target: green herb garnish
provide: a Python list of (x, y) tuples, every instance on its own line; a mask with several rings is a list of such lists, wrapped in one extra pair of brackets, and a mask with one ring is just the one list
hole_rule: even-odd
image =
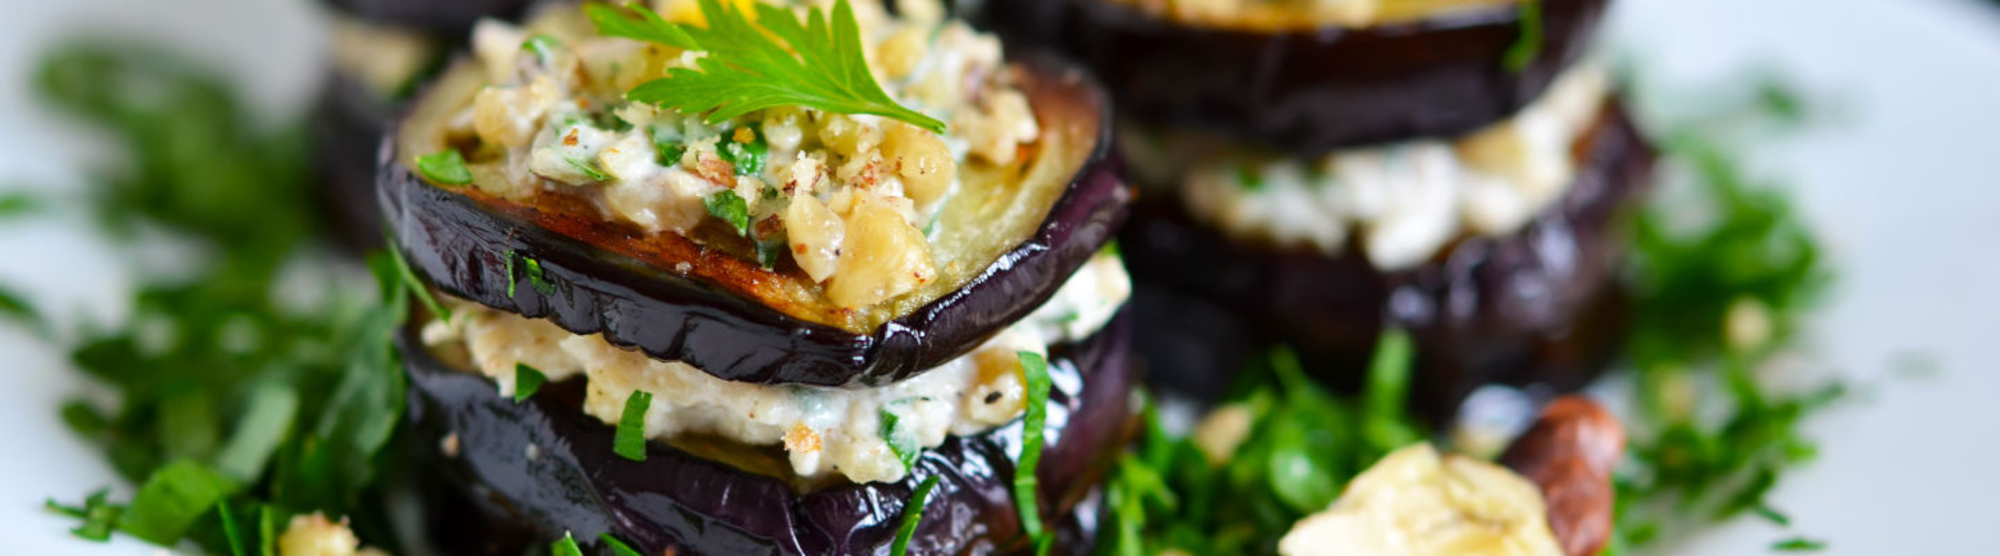
[(563, 538), (551, 544), (550, 549), (552, 556), (583, 556), (582, 550), (575, 540), (571, 533), (566, 532)]
[(635, 390), (627, 399), (620, 421), (617, 426), (614, 441), (614, 451), (619, 455), (631, 461), (640, 462), (646, 461), (647, 457), (645, 429), (645, 417), (652, 400), (652, 394), (642, 390)]
[(879, 413), (881, 422), (878, 434), (887, 444), (892, 453), (896, 455), (906, 471), (913, 467), (921, 453), (913, 433), (900, 427), (900, 417), (893, 411), (885, 407)]
[(226, 499), (218, 502), (216, 509), (220, 519), (225, 538), (225, 542), (232, 556), (248, 556), (252, 552), (245, 548), (245, 543), (234, 513)]
[(1504, 54), (1503, 64), (1509, 72), (1518, 73), (1526, 69), (1540, 52), (1543, 47), (1544, 39), (1543, 25), (1544, 21), (1541, 0), (1523, 0), (1520, 5), (1520, 19), (1521, 30), (1515, 41)]
[(613, 552), (614, 556), (642, 556), (639, 552), (609, 533), (610, 532), (600, 533), (598, 538), (601, 542), (610, 547)]
[(41, 203), (37, 198), (25, 193), (10, 193), (0, 194), (0, 218), (8, 218), (33, 213), (41, 208)]
[(1260, 191), (1265, 187), (1266, 183), (1261, 172), (1251, 165), (1247, 164), (1239, 164), (1235, 170), (1235, 176), (1239, 184), (1244, 190), (1251, 191)]
[(704, 204), (708, 214), (731, 225), (740, 236), (749, 236), (749, 209), (746, 201), (732, 190), (725, 189), (710, 195), (704, 199)]
[(544, 296), (555, 295), (555, 286), (547, 277), (542, 265), (538, 259), (523, 256), (526, 270), (525, 274), (531, 286), (539, 293)]
[(419, 172), (426, 178), (435, 182), (452, 185), (465, 185), (472, 182), (473, 178), (460, 152), (453, 149), (447, 149), (435, 153), (416, 156), (416, 162)]
[(753, 138), (748, 142), (734, 140), (733, 134), (726, 134), (718, 150), (720, 158), (732, 164), (735, 174), (741, 176), (754, 176), (762, 173), (769, 148), (763, 136), (750, 127), (742, 127), (737, 133), (749, 132)]
[(110, 503), (108, 499), (109, 489), (101, 489), (90, 494), (87, 498), (83, 507), (73, 507), (62, 505), (52, 499), (45, 502), (45, 507), (54, 512), (70, 517), (83, 520), (80, 525), (71, 529), (71, 533), (82, 539), (96, 541), (105, 541), (109, 539), (124, 508)]
[(118, 519), (118, 530), (155, 544), (166, 545), (183, 538), (192, 526), (226, 496), (236, 491), (239, 486), (219, 472), (205, 465), (191, 461), (179, 461), (168, 465), (151, 475)]
[(667, 23), (650, 9), (629, 3), (624, 10), (596, 5), (585, 8), (601, 34), (642, 40), (709, 54), (697, 62), (700, 69), (673, 68), (666, 77), (640, 84), (626, 94), (627, 100), (660, 104), (690, 114), (706, 114), (705, 121), (713, 125), (758, 110), (783, 106), (804, 106), (839, 114), (872, 114), (900, 120), (937, 133), (944, 133), (945, 123), (899, 104), (877, 84), (867, 65), (857, 22), (846, 0), (836, 1), (830, 19), (820, 8), (813, 8), (803, 24), (789, 9), (763, 3), (755, 4), (755, 23), (740, 9), (716, 0), (700, 0), (707, 27)]
[[(679, 140), (678, 135), (670, 133), (668, 129), (657, 124), (649, 127), (650, 136), (658, 154), (657, 162), (663, 166), (671, 168), (679, 164), (687, 149), (684, 143)], [(601, 7), (593, 4), (592, 7)]]
[(542, 64), (547, 65), (552, 62), (556, 49), (561, 47), (561, 42), (554, 37), (545, 33), (536, 33), (523, 42), (521, 49), (534, 53)]
[(892, 543), (890, 552), (891, 556), (902, 556), (906, 554), (908, 545), (921, 519), (923, 512), (929, 501), (929, 496), (940, 480), (934, 475), (925, 479), (914, 492), (905, 507), (902, 519)]
[[(1633, 224), (1633, 327), (1626, 352), (1637, 372), (1634, 393), (1639, 415), (1628, 421), (1632, 456), (1618, 483), (1616, 546), (1639, 547), (1671, 533), (1662, 528), (1687, 522), (1687, 516), (1720, 521), (1752, 511), (1775, 523), (1790, 524), (1790, 518), (1771, 510), (1765, 498), (1782, 480), (1787, 470), (1814, 457), (1818, 446), (1799, 429), (1804, 419), (1842, 397), (1846, 389), (1838, 382), (1799, 392), (1771, 392), (1757, 381), (1757, 370), (1785, 346), (1829, 279), (1814, 234), (1780, 191), (1756, 186), (1736, 162), (1740, 147), (1726, 143), (1728, 127), (1758, 122), (1794, 123), (1801, 103), (1787, 90), (1759, 90), (1747, 108), (1732, 109), (1666, 134), (1666, 159), (1687, 168), (1700, 195), (1642, 211)], [(1713, 395), (1679, 396), (1711, 378), (1719, 380), (1722, 391)], [(1747, 314), (1764, 324), (1750, 332), (1730, 323)], [(1699, 226), (1683, 226), (1685, 214), (1713, 215)]]
[[(376, 546), (389, 537), (377, 464), (397, 461), (389, 438), (404, 410), (403, 368), (390, 344), (405, 319), (410, 287), (387, 255), (372, 259), (377, 289), (335, 281), (320, 303), (305, 307), (279, 301), (280, 276), (295, 269), (320, 272), (301, 255), (322, 212), (306, 162), (306, 127), (290, 125), (274, 130), (259, 126), (218, 74), (153, 47), (76, 44), (54, 51), (42, 61), (37, 80), (41, 96), (55, 112), (99, 128), (117, 141), (123, 159), (91, 183), (90, 207), (112, 240), (160, 233), (198, 247), (208, 255), (164, 279), (143, 264), (133, 269), (142, 280), (131, 292), (134, 319), (81, 331), (66, 348), (76, 368), (117, 394), (117, 406), (104, 413), (79, 400), (63, 404), (63, 417), (126, 480), (143, 486), (123, 505), (96, 494), (77, 510), (85, 521), (78, 534), (100, 539), (118, 531), (161, 546), (196, 545), (210, 553), (231, 554), (250, 546), (246, 516), (257, 515), (258, 554), (275, 554), (275, 522), (299, 511), (350, 516), (356, 532)], [(168, 343), (147, 331), (174, 330)]]
[(1775, 551), (1786, 552), (1816, 552), (1826, 549), (1826, 543), (1822, 541), (1813, 540), (1802, 537), (1794, 537), (1773, 544), (1771, 548)]
[(524, 363), (517, 362), (515, 369), (515, 386), (514, 401), (518, 404), (533, 396), (547, 380), (546, 375), (537, 369)]
[(601, 182), (610, 180), (610, 176), (591, 162), (573, 157), (564, 157), (564, 161), (570, 166), (591, 180), (597, 182)]
[(451, 313), (433, 294), (416, 275), (414, 271), (402, 254), (393, 244), (384, 250), (388, 253), (388, 259), (393, 265), (393, 271), (406, 290), (412, 294), (433, 314), (444, 320), (450, 320)]
[(1016, 466), (1013, 489), (1024, 532), (1031, 538), (1039, 539), (1044, 534), (1037, 495), (1038, 484), (1037, 471), (1043, 445), (1048, 399), (1051, 387), (1046, 361), (1041, 354), (1020, 350), (1017, 354), (1021, 367), (1025, 384), (1025, 409), (1022, 450)]

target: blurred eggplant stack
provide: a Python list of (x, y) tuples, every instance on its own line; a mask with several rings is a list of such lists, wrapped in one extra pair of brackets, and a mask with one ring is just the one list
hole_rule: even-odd
[(1655, 155), (1624, 111), (1606, 66), (1589, 55), (1606, 0), (1013, 0), (961, 3), (960, 8), (1019, 47), (1034, 45), (1062, 50), (1096, 72), (1111, 92), (1120, 117), (1119, 146), (1141, 188), (1140, 206), (1119, 241), (1134, 278), (1138, 346), (1157, 381), (1194, 392), (1217, 392), (1244, 359), (1274, 342), (1291, 345), (1318, 377), (1338, 387), (1357, 388), (1378, 335), (1389, 325), (1411, 331), (1419, 352), (1411, 391), (1418, 409), (1442, 420), (1477, 386), (1495, 382), (1575, 389), (1597, 374), (1618, 351), (1626, 313), (1616, 274), (1623, 254), (1618, 216), (1648, 187)]
[(525, 0), (325, 0), (328, 31), (328, 76), (311, 113), (312, 159), (332, 237), (357, 252), (382, 247), (382, 224), (375, 200), (374, 185), (380, 141), (406, 101), (424, 81), (441, 67), (454, 46), (461, 45), (475, 22), (482, 17), (517, 17), (529, 2)]

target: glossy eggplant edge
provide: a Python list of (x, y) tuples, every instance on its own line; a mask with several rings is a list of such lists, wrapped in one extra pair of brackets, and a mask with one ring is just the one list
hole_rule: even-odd
[[(1312, 156), (1341, 148), (1421, 138), (1459, 136), (1503, 120), (1541, 96), (1560, 74), (1583, 57), (1602, 20), (1608, 0), (1551, 0), (1540, 3), (1539, 42), (1518, 67), (1511, 64), (1517, 41), (1525, 31), (1519, 6), (1459, 11), (1424, 20), (1368, 27), (1257, 31), (1187, 26), (1102, 0), (1012, 0), (1001, 10), (991, 1), (962, 15), (1007, 38), (1010, 46), (1056, 47), (1098, 73), (1124, 114), (1136, 123), (1206, 130), (1276, 151)], [(1390, 64), (1383, 56), (1410, 57)]]
[[(416, 272), (446, 292), (500, 310), (552, 321), (576, 334), (602, 334), (615, 345), (636, 348), (657, 359), (686, 362), (720, 378), (743, 382), (823, 385), (884, 384), (913, 376), (962, 355), (1050, 299), (1063, 282), (1112, 239), (1125, 220), (1134, 192), (1126, 185), (1124, 163), (1112, 147), (1112, 111), (1100, 84), (1069, 62), (1042, 52), (1016, 58), (1015, 64), (1049, 91), (1098, 115), (1092, 148), (1032, 236), (995, 259), (963, 286), (864, 335), (793, 317), (702, 283), (534, 225), (422, 180), (396, 157), (394, 130), (378, 151), (377, 197), (396, 244)], [(523, 273), (524, 260), (532, 260), (541, 274), (534, 281)]]
[[(478, 519), (460, 520), (455, 532), (549, 541), (569, 531), (587, 546), (606, 531), (648, 555), (676, 549), (678, 554), (872, 554), (892, 540), (904, 504), (923, 477), (937, 476), (940, 482), (915, 534), (909, 554), (958, 554), (975, 548), (1019, 550), (1025, 547), (1011, 490), (1013, 453), (1018, 454), (1021, 421), (973, 437), (954, 437), (923, 455), (911, 475), (896, 483), (842, 484), (801, 495), (781, 479), (752, 474), (649, 441), (647, 462), (626, 461), (612, 452), (613, 428), (579, 411), (582, 384), (568, 383), (571, 394), (551, 394), (553, 385), (521, 404), (499, 395), (491, 380), (476, 373), (454, 369), (429, 354), (409, 328), (399, 338), (410, 382), (406, 439), (420, 465), (446, 490), (431, 497), (457, 496), (479, 511)], [(1076, 373), (1072, 384), (1058, 378), (1051, 396), (1050, 440), (1038, 470), (1043, 513), (1071, 554), (1088, 554), (1102, 506), (1098, 484), (1137, 431), (1131, 391), (1139, 381), (1128, 359), (1129, 317), (1121, 316), (1097, 335), (1051, 353), (1052, 371)]]

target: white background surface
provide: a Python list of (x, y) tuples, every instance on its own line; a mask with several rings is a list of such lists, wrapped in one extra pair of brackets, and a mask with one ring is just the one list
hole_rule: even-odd
[[(1608, 40), (1615, 51), (1635, 56), (1655, 82), (1677, 88), (1713, 85), (1753, 67), (1775, 68), (1836, 109), (1803, 138), (1771, 149), (1751, 167), (1796, 186), (1806, 214), (1825, 235), (1840, 275), (1830, 304), (1812, 326), (1813, 372), (1837, 372), (1864, 389), (1863, 396), (1810, 425), (1822, 442), (1822, 459), (1791, 476), (1772, 499), (1793, 517), (1795, 533), (1749, 518), (1670, 545), (1679, 554), (1764, 554), (1771, 542), (1800, 533), (1830, 541), (1830, 554), (1994, 554), (1988, 535), (2000, 522), (2000, 371), (1993, 368), (2000, 335), (2000, 181), (1993, 172), (2000, 148), (2000, 11), (1966, 0), (1618, 0)], [(104, 148), (38, 111), (28, 88), (33, 62), (47, 46), (84, 28), (174, 44), (250, 83), (252, 99), (268, 114), (290, 114), (304, 104), (320, 76), (315, 8), (302, 0), (67, 0), (60, 2), (11, 2), (0, 28), (0, 190), (25, 189), (73, 197)], [(95, 451), (69, 436), (56, 417), (61, 401), (86, 389), (57, 352), (12, 328), (0, 327), (0, 372), (11, 378), (0, 392), (0, 425), (7, 454), (0, 459), (0, 552), (14, 554), (148, 554), (152, 549), (128, 540), (102, 546), (73, 541), (65, 531), (73, 523), (44, 513), (40, 503), (51, 495), (70, 501), (117, 480)], [(117, 253), (91, 235), (74, 213), (0, 224), (0, 282), (26, 295), (61, 325), (122, 319), (131, 279)], [(1893, 379), (1891, 360), (1910, 351), (1931, 354), (1939, 364), (1940, 376), (1923, 380)]]

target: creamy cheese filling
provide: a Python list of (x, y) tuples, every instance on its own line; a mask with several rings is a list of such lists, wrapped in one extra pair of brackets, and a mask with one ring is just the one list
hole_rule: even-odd
[[(1049, 346), (1088, 338), (1106, 325), (1130, 295), (1130, 279), (1116, 256), (1101, 252), (1074, 274), (1047, 303), (970, 353), (908, 379), (884, 386), (852, 388), (755, 384), (721, 380), (685, 363), (657, 361), (635, 351), (615, 347), (598, 335), (574, 335), (545, 320), (531, 319), (453, 299), (453, 319), (428, 323), (423, 331), (424, 342), (435, 350), (462, 346), (478, 371), (495, 380), (502, 395), (513, 395), (516, 363), (530, 365), (554, 381), (581, 375), (589, 382), (583, 410), (609, 424), (618, 424), (628, 396), (643, 389), (654, 397), (644, 420), (647, 436), (668, 441), (690, 435), (717, 437), (751, 446), (783, 446), (793, 472), (804, 478), (838, 474), (856, 482), (898, 481), (908, 472), (885, 433), (924, 449), (941, 445), (948, 435), (964, 436), (987, 431), (1016, 419), (1024, 410), (1024, 385), (1016, 352), (1048, 353)], [(896, 415), (894, 430), (884, 429), (884, 413)]]
[(1186, 208), (1194, 217), (1235, 237), (1287, 247), (1311, 248), (1333, 256), (1343, 253), (1353, 235), (1373, 266), (1388, 271), (1420, 265), (1462, 234), (1504, 235), (1518, 230), (1565, 194), (1575, 177), (1574, 142), (1588, 132), (1607, 98), (1608, 76), (1601, 66), (1585, 65), (1560, 77), (1543, 97), (1508, 120), (1455, 140), (1425, 140), (1338, 151), (1313, 159), (1228, 150), (1189, 157), (1185, 140), (1127, 132), (1126, 149), (1139, 173), (1152, 183), (1178, 183)]

